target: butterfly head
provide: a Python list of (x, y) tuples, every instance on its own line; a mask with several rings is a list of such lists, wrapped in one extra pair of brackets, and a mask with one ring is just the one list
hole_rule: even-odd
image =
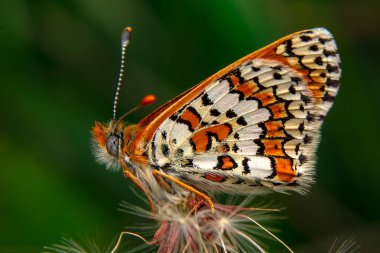
[(128, 146), (129, 143), (132, 142), (139, 128), (137, 125), (128, 125), (123, 121), (129, 114), (142, 107), (142, 106), (146, 106), (154, 102), (156, 98), (154, 95), (147, 95), (141, 100), (140, 104), (133, 108), (129, 111), (123, 115), (117, 120), (114, 119), (109, 122), (110, 123), (104, 124), (97, 122), (92, 130), (94, 152), (97, 159), (100, 163), (106, 164), (107, 168), (118, 169), (119, 167), (119, 159), (124, 157), (128, 152), (128, 148), (124, 150), (124, 142)]
[(93, 146), (94, 152), (98, 162), (106, 165), (107, 169), (119, 169), (119, 159), (122, 155), (122, 151), (124, 144), (124, 138), (123, 131), (124, 133), (125, 124), (122, 122), (115, 123), (115, 121), (111, 121), (111, 122), (104, 124), (96, 122), (92, 130), (93, 142)]

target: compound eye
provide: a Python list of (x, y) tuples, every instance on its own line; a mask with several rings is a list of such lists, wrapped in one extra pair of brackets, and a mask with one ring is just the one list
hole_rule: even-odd
[(111, 154), (113, 156), (117, 157), (119, 153), (119, 139), (118, 137), (114, 135), (110, 135), (107, 139), (106, 147), (109, 154)]

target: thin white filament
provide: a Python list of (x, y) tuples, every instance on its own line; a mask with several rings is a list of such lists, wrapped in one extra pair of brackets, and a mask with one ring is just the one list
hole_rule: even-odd
[(239, 214), (239, 216), (243, 217), (249, 220), (254, 223), (270, 235), (283, 245), (285, 247), (290, 251), (288, 252), (294, 253), (292, 249), (284, 242), (272, 233), (259, 223), (255, 220), (250, 217), (245, 215)]
[(228, 253), (224, 242), (223, 240), (222, 233), (218, 233), (218, 235), (221, 241), (222, 246), (224, 253)]
[(243, 237), (248, 241), (251, 242), (254, 246), (255, 247), (261, 252), (265, 253), (265, 250), (258, 245), (255, 241), (244, 233), (238, 230), (235, 230), (236, 233)]
[(131, 235), (136, 237), (142, 240), (147, 244), (149, 243), (145, 238), (136, 233), (124, 231), (125, 232), (121, 232), (119, 236), (118, 240), (114, 247), (110, 253), (115, 253), (119, 247), (121, 243), (123, 235)]

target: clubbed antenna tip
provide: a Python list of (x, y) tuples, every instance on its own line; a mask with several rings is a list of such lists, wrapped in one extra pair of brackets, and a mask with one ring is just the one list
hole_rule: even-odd
[(148, 95), (147, 95), (141, 100), (140, 105), (142, 106), (146, 106), (155, 102), (156, 100), (156, 99), (155, 95), (150, 95), (152, 94)]
[(131, 27), (127, 27), (123, 29), (121, 38), (122, 44), (127, 43), (129, 42), (132, 30), (132, 28)]

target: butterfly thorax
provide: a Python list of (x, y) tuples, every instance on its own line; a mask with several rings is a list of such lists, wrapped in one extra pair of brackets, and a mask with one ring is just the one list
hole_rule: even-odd
[(123, 131), (124, 146), (122, 147), (120, 158), (127, 162), (128, 165), (130, 166), (142, 168), (147, 166), (148, 162), (146, 155), (141, 147), (137, 144), (136, 140), (143, 130), (143, 128), (136, 124), (132, 125), (130, 125), (125, 127)]

